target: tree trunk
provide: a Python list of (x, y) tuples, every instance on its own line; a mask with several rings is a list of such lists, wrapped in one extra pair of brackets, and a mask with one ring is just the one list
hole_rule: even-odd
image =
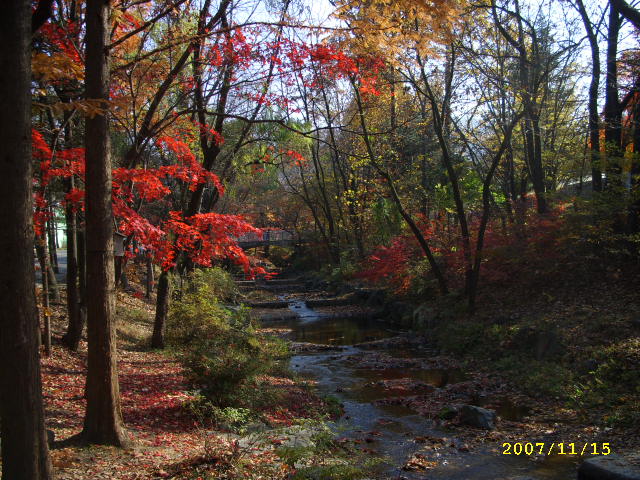
[(362, 102), (358, 89), (352, 80), (352, 86), (354, 90), (360, 124), (367, 153), (372, 164), (378, 173), (385, 178), (392, 198), (400, 214), (414, 235), (422, 249), (430, 265), (432, 272), (436, 278), (440, 291), (443, 295), (449, 292), (446, 280), (442, 271), (435, 258), (428, 242), (411, 216), (404, 207), (390, 175), (378, 164), (369, 135)]
[(505, 151), (509, 149), (513, 129), (518, 122), (519, 117), (516, 117), (506, 129), (499, 149), (493, 158), (488, 171), (483, 181), (482, 197), (483, 201), (482, 215), (476, 241), (473, 269), (467, 291), (468, 301), (468, 307), (471, 312), (475, 312), (478, 288), (484, 243), (485, 235), (491, 213), (491, 198), (492, 200), (491, 186), (495, 172)]
[(37, 238), (35, 247), (38, 260), (40, 264), (43, 284), (46, 276), (47, 284), (47, 291), (50, 299), (56, 302), (60, 302), (60, 294), (58, 284), (47, 253), (46, 233), (43, 233), (43, 235)]
[(605, 125), (606, 169), (606, 189), (611, 190), (621, 189), (622, 185), (622, 107), (619, 99), (618, 84), (617, 57), (618, 41), (621, 19), (617, 10), (614, 5), (610, 3), (609, 21), (607, 45), (606, 75), (604, 117)]
[(45, 430), (38, 343), (38, 320), (35, 295), (34, 242), (32, 211), (31, 105), (30, 94), (31, 70), (30, 48), (31, 38), (31, 2), (23, 0), (5, 1), (0, 19), (0, 38), (2, 42), (0, 61), (4, 71), (0, 79), (0, 201), (3, 206), (0, 216), (0, 227), (5, 239), (0, 254), (0, 292), (2, 303), (0, 311), (0, 407), (2, 466), (2, 478), (9, 480), (45, 480), (53, 477)]
[[(51, 339), (50, 318), (51, 312), (50, 307), (49, 282), (48, 275), (42, 275), (42, 308), (43, 318), (42, 343), (44, 346), (44, 351), (47, 358), (51, 353)], [(40, 248), (41, 255), (40, 257), (41, 271), (48, 271), (50, 263), (45, 236), (44, 235), (38, 239), (41, 243)]]
[(157, 348), (165, 348), (164, 336), (169, 306), (170, 293), (169, 272), (163, 271), (158, 279), (157, 292), (156, 309), (152, 339), (152, 347)]
[(59, 273), (59, 264), (57, 256), (57, 246), (56, 231), (55, 212), (51, 204), (49, 207), (51, 217), (47, 224), (47, 230), (49, 250), (50, 260), (54, 273), (57, 274)]
[(601, 72), (600, 55), (598, 40), (593, 25), (589, 19), (587, 12), (582, 0), (575, 0), (584, 25), (590, 45), (592, 61), (592, 65), (591, 80), (589, 90), (588, 110), (589, 112), (589, 134), (591, 158), (592, 178), (592, 187), (593, 191), (598, 192), (602, 190), (602, 175), (600, 161), (600, 142), (598, 100), (599, 81)]
[[(78, 288), (78, 259), (77, 236), (77, 214), (69, 204), (66, 208), (66, 216), (67, 258), (67, 298), (68, 326), (67, 331), (63, 339), (68, 348), (75, 352), (78, 349), (84, 326), (84, 320), (80, 310), (80, 298)], [(70, 177), (67, 181), (67, 193), (74, 187), (74, 179)]]
[[(431, 107), (433, 126), (441, 152), (441, 159), (451, 186), (457, 217), (460, 227), (463, 255), (465, 266), (465, 292), (469, 292), (473, 279), (473, 266), (471, 250), (471, 234), (467, 219), (459, 181), (449, 146), (449, 135), (446, 124), (449, 113), (448, 100), (452, 94), (452, 76), (448, 76), (445, 85), (445, 98), (440, 108), (425, 71), (422, 59), (418, 55), (417, 59), (420, 66), (420, 73), (426, 93), (427, 99)], [(449, 54), (447, 70), (453, 73), (455, 61), (455, 51), (450, 49)]]
[[(523, 22), (520, 12), (520, 4), (518, 0), (515, 1), (515, 15), (517, 22), (517, 39), (513, 37), (501, 23), (496, 10), (495, 0), (492, 3), (492, 10), (496, 26), (507, 41), (518, 51), (519, 77), (519, 86), (522, 96), (524, 111), (523, 131), (524, 135), (525, 157), (537, 202), (537, 211), (541, 214), (547, 213), (548, 209), (545, 191), (544, 173), (542, 161), (540, 130), (540, 117), (537, 90), (540, 79), (535, 70), (539, 59), (535, 52), (538, 48), (536, 44), (532, 45), (533, 52), (529, 55), (525, 38)], [(532, 43), (536, 42), (532, 35)]]
[(151, 299), (151, 294), (153, 290), (154, 279), (154, 275), (152, 259), (150, 255), (146, 255), (146, 276), (145, 281), (146, 287), (146, 291), (145, 295), (147, 299)]
[(80, 230), (77, 230), (78, 268), (78, 282), (79, 304), (79, 320), (80, 330), (81, 332), (86, 324), (87, 314), (87, 304), (86, 300), (87, 296), (86, 279), (86, 244), (84, 231)]
[[(88, 367), (85, 393), (87, 402), (83, 433), (84, 438), (90, 443), (127, 446), (130, 441), (123, 425), (117, 372), (114, 276), (112, 192), (109, 126), (108, 112), (104, 111), (86, 120), (85, 134), (86, 154), (86, 193), (87, 297), (91, 299), (87, 309)], [(110, 0), (87, 0), (86, 93), (87, 99), (108, 101), (109, 95), (109, 58), (106, 46), (109, 40), (110, 24)], [(107, 108), (105, 101), (100, 107)]]
[[(632, 111), (633, 137), (633, 157), (630, 174), (630, 191), (632, 202), (629, 208), (628, 221), (628, 233), (634, 233), (640, 232), (640, 199), (639, 195), (640, 177), (640, 160), (638, 157), (640, 150), (640, 101), (635, 100)], [(640, 85), (640, 78), (637, 78), (635, 83)]]

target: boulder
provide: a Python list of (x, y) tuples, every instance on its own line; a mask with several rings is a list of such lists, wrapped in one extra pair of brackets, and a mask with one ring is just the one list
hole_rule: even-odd
[(613, 454), (603, 456), (598, 456), (589, 458), (583, 461), (578, 470), (578, 480), (640, 480), (640, 454), (627, 458)]
[(451, 420), (457, 416), (459, 412), (459, 406), (455, 405), (451, 405), (449, 406), (445, 406), (439, 411), (438, 416), (440, 419), (445, 420)]
[(489, 430), (493, 430), (495, 427), (495, 423), (496, 415), (495, 411), (471, 405), (461, 405), (459, 412), (459, 419), (460, 423), (474, 427)]

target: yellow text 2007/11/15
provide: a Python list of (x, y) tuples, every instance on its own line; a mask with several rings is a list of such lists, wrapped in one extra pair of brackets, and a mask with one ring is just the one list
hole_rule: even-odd
[(550, 455), (554, 454), (561, 455), (608, 455), (612, 452), (609, 443), (570, 442), (572, 443), (558, 442), (549, 443), (541, 442), (526, 442), (528, 443), (516, 442), (514, 443), (506, 442), (502, 444), (503, 450), (502, 455)]

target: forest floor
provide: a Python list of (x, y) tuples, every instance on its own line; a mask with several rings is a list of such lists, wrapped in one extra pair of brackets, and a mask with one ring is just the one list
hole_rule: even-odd
[(326, 406), (307, 384), (297, 382), (286, 374), (261, 377), (261, 384), (273, 398), (258, 414), (268, 429), (266, 434), (256, 435), (252, 441), (238, 442), (241, 437), (198, 416), (189, 407), (189, 402), (194, 399), (194, 393), (184, 374), (183, 368), (172, 353), (151, 350), (147, 347), (151, 333), (154, 304), (141, 296), (118, 292), (118, 364), (123, 416), (127, 430), (134, 442), (134, 448), (124, 450), (112, 447), (76, 445), (67, 441), (82, 430), (85, 402), (83, 393), (86, 373), (86, 341), (82, 340), (79, 352), (71, 352), (58, 343), (66, 328), (64, 304), (53, 304), (52, 329), (54, 343), (51, 356), (42, 359), (43, 389), (47, 429), (54, 431), (55, 441), (51, 453), (57, 479), (101, 479), (204, 478), (283, 478), (290, 469), (278, 459), (271, 447), (279, 445), (278, 430), (307, 418), (315, 418)]
[[(447, 433), (447, 438), (424, 435), (407, 440), (420, 445), (419, 453), (409, 458), (404, 468), (415, 472), (433, 469), (441, 455), (470, 455), (489, 446), (498, 449), (504, 442), (564, 444), (567, 451), (585, 446), (601, 453), (605, 443), (615, 455), (639, 450), (640, 440), (637, 434), (640, 423), (640, 306), (637, 282), (613, 272), (594, 281), (587, 277), (557, 278), (523, 287), (523, 283), (484, 290), (476, 315), (469, 316), (455, 306), (461, 302), (430, 303), (426, 314), (433, 322), (420, 339), (414, 335), (409, 343), (421, 342), (439, 348), (441, 353), (426, 359), (412, 356), (405, 339), (385, 340), (353, 357), (342, 357), (340, 361), (371, 371), (441, 370), (465, 372), (463, 378), (451, 379), (440, 386), (402, 376), (372, 381), (370, 387), (386, 391), (377, 404), (401, 405), (435, 421)], [(252, 444), (239, 442), (241, 436), (200, 419), (188, 406), (195, 396), (175, 355), (148, 349), (154, 305), (140, 295), (118, 292), (119, 373), (124, 421), (136, 445), (128, 451), (110, 447), (66, 445), (65, 441), (81, 431), (84, 412), (83, 388), (86, 371), (86, 341), (76, 354), (55, 343), (51, 356), (42, 360), (47, 427), (56, 434), (52, 455), (57, 477), (61, 479), (256, 478), (287, 478), (293, 471), (273, 451), (282, 441), (276, 430)], [(281, 392), (260, 414), (270, 428), (285, 427), (303, 418), (313, 418), (330, 407), (309, 388), (309, 383), (285, 374), (263, 377), (264, 389)], [(460, 423), (457, 417), (442, 414), (457, 404), (475, 404), (498, 411), (495, 430), (480, 430)], [(64, 305), (53, 305), (53, 336), (58, 339), (65, 332)], [(359, 446), (363, 452), (373, 451), (377, 438), (365, 432)], [(533, 455), (533, 462), (545, 456)]]
[[(489, 408), (505, 411), (508, 418), (499, 419), (496, 431), (489, 436), (499, 436), (503, 442), (538, 442), (571, 444), (575, 447), (595, 443), (595, 450), (601, 455), (604, 442), (609, 445), (611, 453), (622, 454), (639, 451), (640, 447), (640, 303), (638, 279), (612, 270), (596, 276), (580, 275), (576, 272), (560, 272), (554, 277), (539, 277), (534, 281), (513, 282), (509, 285), (492, 285), (484, 289), (476, 314), (468, 315), (450, 305), (433, 308), (429, 314), (436, 325), (426, 335), (461, 368), (471, 375), (474, 386), (460, 385)], [(434, 413), (434, 397), (423, 397), (410, 406), (427, 414)]]

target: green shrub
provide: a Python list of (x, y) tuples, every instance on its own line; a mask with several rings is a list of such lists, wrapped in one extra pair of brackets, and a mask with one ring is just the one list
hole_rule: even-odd
[(443, 349), (457, 355), (463, 355), (475, 351), (484, 344), (484, 333), (485, 326), (480, 322), (469, 320), (444, 322), (436, 330), (436, 335), (438, 343)]
[(203, 395), (198, 395), (185, 405), (198, 420), (200, 424), (205, 425), (211, 424), (215, 425), (217, 429), (230, 431), (234, 433), (241, 434), (246, 433), (246, 427), (250, 422), (258, 420), (257, 414), (248, 408), (238, 407), (220, 407), (215, 405)]
[(214, 293), (217, 283), (211, 281), (211, 276), (204, 271), (196, 272), (190, 277), (188, 285), (180, 299), (174, 301), (169, 316), (167, 328), (167, 342), (179, 351), (191, 381), (201, 389), (202, 394), (214, 404), (221, 407), (238, 404), (257, 375), (268, 372), (276, 360), (286, 356), (286, 345), (282, 341), (257, 335), (246, 308), (231, 309), (220, 304)]
[(256, 376), (268, 372), (272, 367), (276, 358), (274, 354), (278, 347), (277, 343), (264, 339), (260, 339), (248, 331), (238, 331), (231, 329), (221, 333), (218, 337), (196, 342), (191, 346), (183, 357), (185, 365), (188, 369), (190, 379), (199, 386), (203, 394), (215, 404), (222, 407), (241, 403), (246, 396), (246, 389), (251, 387)]
[(558, 362), (553, 362), (538, 360), (517, 355), (503, 356), (500, 360), (496, 361), (493, 365), (497, 370), (505, 374), (516, 381), (519, 386), (527, 393), (535, 397), (544, 396), (550, 396), (566, 398), (570, 391), (571, 385), (573, 385), (574, 376), (573, 372)]
[(338, 286), (347, 281), (353, 279), (359, 268), (358, 264), (353, 261), (344, 253), (341, 257), (341, 261), (339, 265), (327, 265), (321, 270), (321, 274), (332, 286)]
[(576, 383), (571, 399), (575, 407), (585, 409), (604, 408), (606, 412), (603, 419), (606, 423), (614, 425), (619, 424), (640, 424), (640, 414), (638, 408), (640, 404), (640, 339), (636, 337), (621, 341), (595, 351), (591, 352), (597, 366), (582, 378), (580, 383)]
[(303, 442), (299, 445), (293, 445), (278, 447), (275, 451), (279, 458), (288, 466), (295, 469), (295, 473), (291, 476), (291, 480), (322, 480), (326, 479), (345, 480), (352, 480), (370, 478), (374, 468), (383, 461), (380, 457), (370, 457), (357, 451), (338, 446), (335, 440), (335, 434), (326, 423), (310, 421), (305, 428), (312, 432), (308, 441)]
[(181, 277), (175, 275), (171, 276), (174, 283), (173, 291), (176, 292), (178, 300), (187, 293), (196, 291), (200, 291), (204, 292), (214, 300), (224, 302), (235, 302), (240, 296), (239, 290), (231, 274), (227, 271), (219, 267), (197, 269), (185, 276)]
[(292, 254), (292, 247), (283, 247), (273, 245), (275, 246), (270, 246), (269, 253), (269, 260), (277, 267), (283, 268), (289, 266)]

